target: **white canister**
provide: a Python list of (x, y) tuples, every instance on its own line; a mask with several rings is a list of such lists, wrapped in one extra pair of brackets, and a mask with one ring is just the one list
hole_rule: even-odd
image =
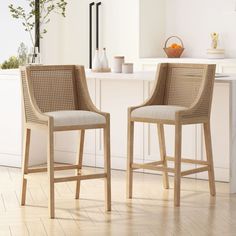
[(122, 71), (122, 64), (123, 64), (125, 59), (124, 56), (115, 56), (113, 62), (113, 72), (116, 73), (121, 73)]
[(133, 63), (123, 63), (122, 68), (122, 73), (133, 73)]

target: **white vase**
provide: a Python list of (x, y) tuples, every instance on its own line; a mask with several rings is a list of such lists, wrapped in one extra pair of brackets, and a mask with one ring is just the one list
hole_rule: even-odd
[(109, 67), (108, 61), (106, 53), (106, 48), (103, 48), (103, 53), (101, 59), (101, 68), (104, 69), (108, 69)]
[(96, 48), (95, 53), (92, 64), (92, 69), (95, 70), (100, 70), (101, 68), (101, 64), (99, 56), (99, 50), (97, 49)]

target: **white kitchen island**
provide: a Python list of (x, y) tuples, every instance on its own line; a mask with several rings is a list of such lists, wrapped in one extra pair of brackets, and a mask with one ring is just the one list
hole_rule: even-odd
[[(155, 77), (155, 72), (137, 72), (133, 74), (93, 73), (87, 70), (88, 85), (91, 97), (97, 107), (104, 111), (111, 113), (111, 142), (112, 168), (117, 169), (126, 169), (126, 147), (127, 107), (140, 104), (144, 99), (148, 97), (152, 88)], [(216, 78), (214, 91), (211, 124), (212, 122), (212, 137), (216, 180), (230, 182), (230, 192), (236, 193), (236, 110), (235, 106), (236, 98), (236, 75), (231, 75), (228, 77)], [(16, 70), (0, 71), (0, 105), (1, 109), (0, 138), (0, 164), (19, 167), (21, 162), (22, 148), (22, 115), (21, 104), (20, 81), (19, 72)], [(135, 130), (135, 162), (147, 162), (151, 160), (157, 160), (159, 156), (158, 144), (156, 126), (151, 124), (141, 124), (140, 122)], [(203, 133), (200, 125), (188, 125), (183, 128), (183, 155), (190, 158), (204, 159)], [(84, 164), (90, 166), (103, 167), (103, 156), (102, 133), (100, 130), (92, 131), (86, 131), (86, 137), (84, 155)], [(59, 162), (66, 162), (70, 163), (75, 161), (77, 138), (78, 132), (62, 132), (56, 134), (55, 141), (55, 159)], [(32, 158), (31, 165), (38, 164), (45, 162), (46, 158), (46, 145), (44, 134), (34, 130), (32, 140), (32, 147), (30, 151)], [(167, 151), (168, 155), (173, 155), (174, 149), (174, 128), (168, 125), (165, 126)], [(208, 176), (204, 173), (192, 175), (192, 177), (205, 179)], [(183, 169), (189, 167), (184, 164)]]

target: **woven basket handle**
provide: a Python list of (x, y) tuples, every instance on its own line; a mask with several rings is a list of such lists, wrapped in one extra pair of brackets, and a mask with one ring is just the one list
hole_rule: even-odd
[(170, 37), (166, 39), (164, 48), (168, 47), (167, 46), (168, 41), (172, 38), (177, 38), (181, 43), (183, 49), (184, 47), (184, 46), (183, 42), (180, 37), (176, 36), (170, 36)]

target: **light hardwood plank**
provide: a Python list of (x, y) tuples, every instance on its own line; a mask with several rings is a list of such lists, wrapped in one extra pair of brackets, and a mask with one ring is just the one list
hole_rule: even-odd
[(47, 236), (47, 233), (41, 220), (39, 219), (37, 220), (27, 221), (26, 224), (26, 226), (28, 230), (30, 236)]
[[(112, 171), (112, 211), (108, 213), (104, 210), (104, 186), (103, 179), (92, 180), (83, 182), (83, 190), (79, 199), (75, 201), (74, 196), (75, 183), (70, 182), (56, 185), (55, 200), (57, 203), (57, 210), (56, 219), (49, 219), (47, 206), (48, 190), (47, 173), (40, 173), (36, 175), (40, 183), (35, 183), (34, 179), (28, 181), (27, 204), (21, 207), (19, 202), (21, 173), (20, 169), (8, 170), (13, 173), (11, 181), (11, 187), (3, 185), (0, 190), (2, 197), (0, 201), (4, 210), (0, 210), (0, 235), (36, 235), (74, 236), (79, 235), (93, 236), (120, 235), (130, 236), (143, 235), (151, 236), (162, 235), (192, 236), (199, 235), (234, 235), (236, 230), (236, 196), (228, 193), (229, 184), (225, 183), (216, 183), (217, 187), (217, 199), (210, 197), (208, 189), (208, 181), (204, 181), (192, 179), (183, 179), (181, 185), (181, 207), (176, 209), (173, 205), (173, 200), (174, 196), (173, 191), (174, 178), (169, 176), (170, 188), (167, 190), (162, 188), (162, 176), (134, 172), (135, 179), (135, 183), (133, 187), (135, 192), (135, 198), (127, 200), (125, 194), (126, 180), (126, 173), (122, 171)], [(99, 173), (103, 171), (103, 169), (85, 168), (85, 173), (88, 174), (92, 172)], [(71, 174), (75, 171), (71, 170), (59, 175), (62, 177)], [(9, 177), (8, 171), (3, 171), (7, 185)], [(32, 201), (29, 205), (30, 195), (32, 195)]]
[(18, 224), (10, 225), (10, 232), (12, 236), (30, 236), (28, 229), (29, 228), (27, 228), (25, 223), (20, 223)]
[(10, 227), (7, 225), (3, 225), (5, 226), (0, 226), (0, 235), (8, 236), (12, 236), (11, 235)]

